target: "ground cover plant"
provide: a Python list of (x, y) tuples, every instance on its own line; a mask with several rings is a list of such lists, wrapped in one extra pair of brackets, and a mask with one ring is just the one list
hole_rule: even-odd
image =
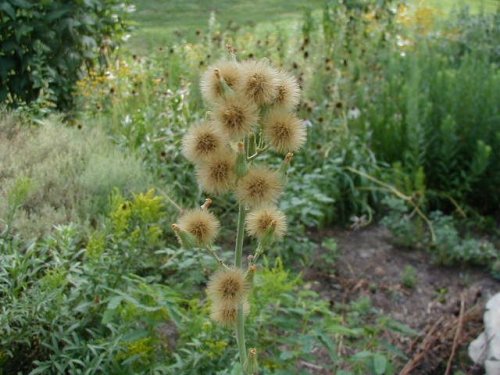
[[(131, 41), (113, 52), (98, 49), (108, 37), (117, 42), (127, 24), (111, 16), (133, 8), (114, 8), (119, 2), (85, 1), (83, 6), (107, 17), (87, 31), (95, 33), (96, 46), (79, 45), (74, 53), (88, 53), (88, 65), (72, 64), (71, 82), (59, 80), (48, 67), (65, 66), (66, 54), (46, 55), (39, 61), (25, 60), (34, 75), (21, 75), (27, 70), (11, 68), (0, 79), (36, 81), (28, 97), (13, 104), (12, 93), (0, 110), (0, 373), (238, 374), (243, 371), (267, 374), (317, 374), (470, 373), (475, 368), (466, 355), (466, 343), (479, 332), (482, 300), (499, 289), (498, 212), (500, 94), (498, 42), (500, 38), (497, 7), (491, 2), (468, 2), (471, 10), (428, 2), (332, 1), (303, 4), (273, 0), (266, 9), (257, 3), (197, 2), (137, 2)], [(250, 82), (238, 68), (259, 69), (272, 81), (288, 78), (287, 111), (261, 107), (277, 94), (256, 93), (249, 102), (231, 96)], [(8, 29), (9, 44), (0, 43), (0, 61), (10, 60), (16, 38), (12, 25), (38, 23), (30, 14), (60, 3), (9, 1), (0, 7), (0, 23)], [(261, 210), (249, 198), (243, 182), (260, 173), (276, 177), (270, 207)], [(207, 134), (217, 138), (226, 156), (199, 155), (196, 145)], [(234, 268), (238, 215), (242, 240), (245, 206), (252, 206), (246, 216), (245, 229), (252, 239), (236, 249), (241, 266)], [(245, 280), (233, 299), (221, 294), (219, 286), (227, 279)], [(296, 138), (280, 139), (291, 131), (271, 132), (280, 118), (297, 131)], [(228, 180), (212, 173), (217, 164), (231, 166)], [(70, 8), (46, 18), (60, 20), (71, 14)], [(28, 34), (19, 35), (19, 44), (30, 44)], [(240, 108), (248, 122), (227, 107)], [(284, 15), (278, 20), (269, 16), (271, 9)], [(62, 101), (55, 100), (61, 83)], [(88, 33), (69, 35), (77, 40)], [(72, 112), (57, 112), (68, 105)]]

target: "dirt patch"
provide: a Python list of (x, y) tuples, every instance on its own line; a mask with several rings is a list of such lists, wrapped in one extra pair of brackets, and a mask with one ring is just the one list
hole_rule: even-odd
[[(318, 239), (334, 238), (338, 246), (338, 258), (332, 266), (328, 265), (329, 254), (332, 250), (321, 246), (313, 266), (305, 272), (305, 277), (324, 298), (330, 300), (331, 304), (346, 303), (365, 295), (369, 296), (374, 307), (380, 309), (385, 314), (420, 332), (421, 336), (405, 348), (410, 359), (421, 355), (407, 374), (425, 374), (444, 373), (443, 369), (447, 364), (445, 358), (449, 357), (454, 345), (457, 351), (462, 348), (482, 329), (482, 309), (488, 297), (500, 291), (500, 282), (495, 280), (484, 271), (468, 267), (441, 267), (432, 264), (430, 255), (425, 252), (398, 248), (392, 244), (390, 233), (379, 225), (358, 231), (329, 230), (314, 234)], [(409, 276), (410, 272), (404, 270), (408, 265), (413, 268), (414, 278)], [(461, 326), (457, 335), (457, 326)]]

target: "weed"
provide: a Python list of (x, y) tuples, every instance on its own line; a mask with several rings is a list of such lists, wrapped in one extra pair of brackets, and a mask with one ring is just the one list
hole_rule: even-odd
[(406, 265), (403, 271), (401, 278), (401, 282), (404, 287), (408, 289), (414, 289), (416, 286), (418, 281), (417, 274), (417, 270), (413, 267), (410, 265)]

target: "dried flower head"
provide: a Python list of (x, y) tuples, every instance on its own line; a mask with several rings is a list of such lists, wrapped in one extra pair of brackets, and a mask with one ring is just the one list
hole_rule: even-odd
[(220, 224), (216, 217), (211, 213), (206, 210), (198, 209), (185, 211), (178, 219), (178, 226), (180, 229), (189, 233), (196, 239), (198, 245), (202, 246), (210, 244), (215, 238), (219, 230)]
[(221, 152), (227, 142), (224, 136), (215, 125), (213, 122), (203, 122), (202, 123), (191, 127), (183, 138), (182, 149), (184, 156), (193, 163), (199, 163), (206, 162), (208, 158)]
[[(232, 326), (236, 323), (238, 310), (238, 304), (234, 305), (220, 302), (213, 302), (211, 308), (211, 319), (224, 326)], [(244, 316), (248, 315), (249, 309), (249, 303), (245, 300), (242, 305), (243, 311)]]
[(241, 204), (245, 204), (251, 207), (256, 207), (261, 205), (274, 203), (276, 201), (282, 190), (282, 182), (278, 173), (273, 171), (266, 167), (258, 166), (254, 166), (249, 169), (246, 175), (239, 180), (236, 189), (236, 195)]
[(274, 239), (279, 239), (283, 237), (287, 229), (286, 217), (283, 212), (274, 207), (264, 207), (250, 212), (247, 216), (246, 223), (247, 230), (250, 235), (255, 237), (261, 239), (270, 234)]
[(245, 280), (245, 274), (240, 268), (231, 268), (229, 269), (222, 269), (212, 275), (207, 286), (207, 296), (214, 302), (221, 302), (227, 304), (231, 304), (235, 305), (241, 302), (248, 292), (248, 285)]
[(298, 105), (300, 98), (300, 89), (297, 81), (295, 77), (285, 72), (281, 71), (278, 77), (278, 81), (276, 93), (273, 104), (280, 107), (285, 109), (292, 110)]
[(243, 97), (238, 95), (234, 95), (227, 98), (225, 101), (218, 104), (214, 112), (215, 118), (220, 125), (222, 130), (232, 139), (240, 139), (252, 131), (252, 127), (258, 120), (258, 107), (250, 101)]
[(234, 89), (239, 85), (241, 77), (240, 64), (234, 61), (221, 60), (208, 67), (207, 71), (201, 76), (200, 84), (201, 92), (203, 97), (208, 103), (213, 104), (224, 98), (224, 88), (221, 79), (226, 83), (229, 88)]
[(277, 151), (281, 153), (292, 152), (297, 150), (306, 142), (306, 129), (302, 121), (293, 114), (280, 109), (276, 109), (269, 112), (263, 121), (264, 131), (264, 136), (267, 142)]
[(229, 191), (234, 185), (236, 177), (235, 172), (235, 167), (236, 155), (229, 151), (224, 151), (213, 156), (204, 163), (198, 166), (197, 173), (198, 180), (204, 191), (210, 194), (218, 195)]
[(251, 60), (241, 64), (242, 77), (242, 81), (240, 90), (250, 99), (258, 105), (272, 104), (276, 95), (279, 82), (278, 76), (278, 72), (265, 61), (259, 61)]

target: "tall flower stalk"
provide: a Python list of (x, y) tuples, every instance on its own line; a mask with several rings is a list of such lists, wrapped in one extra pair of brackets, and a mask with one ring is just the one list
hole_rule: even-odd
[[(209, 197), (200, 208), (183, 210), (176, 223), (172, 227), (183, 247), (204, 249), (219, 262), (219, 270), (210, 278), (207, 288), (207, 295), (210, 301), (211, 318), (218, 323), (234, 329), (242, 368), (246, 374), (255, 374), (257, 370), (257, 348), (251, 348), (247, 351), (245, 336), (245, 319), (249, 309), (249, 294), (259, 258), (274, 242), (283, 238), (287, 227), (286, 218), (276, 205), (285, 183), (287, 168), (295, 151), (302, 147), (306, 139), (306, 130), (302, 121), (297, 118), (294, 112), (299, 100), (300, 89), (294, 77), (271, 66), (267, 60), (238, 62), (232, 53), (230, 59), (222, 60), (209, 67), (201, 79), (201, 92), (210, 110), (205, 120), (192, 126), (187, 132), (183, 140), (183, 152), (186, 158), (195, 164), (198, 182), (205, 193), (211, 196), (233, 192), (238, 202), (238, 211), (234, 257), (234, 265), (227, 265), (211, 247), (220, 229), (220, 221), (209, 211), (212, 201)], [(285, 155), (282, 165), (276, 170), (264, 164), (260, 155), (269, 151)], [(244, 258), (244, 248), (245, 232), (256, 241), (255, 251)]]

